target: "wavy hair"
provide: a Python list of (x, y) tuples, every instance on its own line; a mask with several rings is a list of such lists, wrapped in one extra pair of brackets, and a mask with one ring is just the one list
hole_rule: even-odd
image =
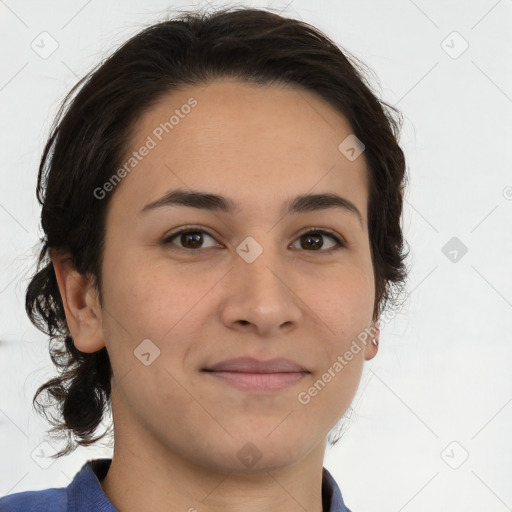
[[(325, 100), (347, 118), (355, 135), (364, 143), (369, 172), (368, 226), (375, 282), (374, 318), (379, 318), (385, 307), (395, 305), (407, 275), (401, 221), (406, 172), (405, 158), (398, 141), (402, 123), (401, 112), (377, 98), (371, 88), (368, 69), (316, 28), (304, 22), (263, 10), (237, 7), (226, 8), (209, 13), (189, 11), (147, 27), (131, 38), (76, 84), (64, 99), (54, 121), (40, 161), (36, 196), (41, 205), (42, 249), (26, 293), (26, 311), (33, 324), (49, 336), (49, 351), (59, 374), (39, 387), (33, 399), (33, 406), (53, 424), (52, 434), (63, 435), (68, 443), (55, 457), (69, 453), (79, 445), (91, 445), (106, 434), (95, 435), (106, 412), (111, 410), (111, 366), (106, 348), (93, 353), (83, 353), (76, 349), (67, 322), (50, 254), (51, 250), (66, 250), (75, 269), (92, 278), (101, 302), (101, 272), (106, 210), (113, 193), (101, 201), (92, 192), (108, 180), (122, 164), (137, 119), (163, 96), (180, 86), (204, 84), (217, 78), (226, 77), (259, 84), (285, 84), (312, 92)], [(56, 409), (56, 415), (47, 416), (49, 409)]]

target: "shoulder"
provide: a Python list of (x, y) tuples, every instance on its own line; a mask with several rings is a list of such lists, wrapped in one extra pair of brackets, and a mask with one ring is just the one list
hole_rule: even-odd
[(59, 489), (54, 488), (38, 491), (28, 491), (13, 494), (0, 498), (0, 512), (65, 512), (67, 509), (67, 497), (65, 488)]
[(50, 488), (45, 490), (20, 492), (0, 498), (0, 512), (118, 512), (103, 491), (99, 480), (103, 479), (107, 472), (110, 465), (111, 459), (94, 459), (85, 463), (68, 486), (61, 488)]
[(330, 472), (324, 467), (323, 469), (322, 486), (323, 508), (323, 512), (351, 512), (351, 510), (345, 505), (341, 491), (336, 481)]

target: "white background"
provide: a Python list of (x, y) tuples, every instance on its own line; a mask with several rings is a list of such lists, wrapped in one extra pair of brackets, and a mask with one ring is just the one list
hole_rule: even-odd
[[(429, 511), (433, 510), (501, 512), (512, 509), (512, 343), (512, 274), (510, 270), (512, 203), (511, 147), (512, 135), (512, 2), (508, 0), (439, 1), (411, 0), (377, 1), (327, 1), (297, 0), (290, 2), (243, 2), (239, 5), (266, 6), (313, 24), (370, 66), (380, 80), (374, 84), (384, 99), (400, 108), (406, 119), (401, 141), (407, 157), (410, 178), (403, 229), (411, 247), (408, 299), (400, 314), (383, 329), (378, 357), (366, 364), (360, 388), (353, 405), (355, 414), (342, 440), (326, 454), (325, 464), (338, 482), (346, 502), (353, 511)], [(1, 254), (0, 295), (0, 495), (32, 489), (65, 486), (87, 459), (112, 454), (107, 447), (80, 449), (42, 469), (30, 455), (44, 439), (46, 424), (30, 410), (35, 389), (53, 373), (45, 337), (32, 326), (24, 314), (24, 293), (35, 259), (33, 248), (39, 233), (39, 207), (34, 196), (38, 162), (58, 105), (72, 85), (118, 45), (146, 25), (162, 19), (167, 8), (205, 7), (206, 3), (158, 1), (86, 1), (53, 2), (1, 0), (0, 4), (1, 72), (0, 82), (2, 171), (0, 197)], [(59, 43), (56, 51), (44, 60), (30, 46), (45, 30)], [(454, 263), (441, 250), (455, 236), (468, 247), (468, 252)], [(455, 31), (470, 45), (464, 53), (453, 59), (465, 44)], [(457, 469), (453, 469), (466, 455), (470, 457)], [(229, 5), (211, 1), (212, 6)]]

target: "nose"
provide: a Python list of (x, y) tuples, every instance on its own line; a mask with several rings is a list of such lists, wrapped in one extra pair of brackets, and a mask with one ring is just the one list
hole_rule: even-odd
[(277, 335), (294, 330), (299, 326), (303, 318), (304, 303), (300, 297), (300, 276), (284, 261), (283, 256), (278, 254), (276, 250), (266, 249), (253, 261), (236, 256), (234, 266), (227, 277), (229, 283), (225, 288), (225, 298), (222, 302), (220, 314), (223, 322), (227, 327), (245, 332), (250, 331), (264, 337)]

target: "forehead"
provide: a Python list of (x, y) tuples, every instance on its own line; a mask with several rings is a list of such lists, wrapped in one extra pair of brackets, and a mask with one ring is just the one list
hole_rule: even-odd
[(327, 102), (312, 92), (281, 85), (260, 85), (225, 79), (220, 79), (201, 86), (183, 87), (164, 96), (137, 120), (123, 165), (132, 157), (138, 160), (119, 186), (120, 199), (142, 208), (145, 202), (153, 200), (172, 188), (199, 189), (238, 198), (237, 202), (261, 210), (268, 209), (269, 201), (278, 202), (287, 197), (305, 193), (332, 191), (349, 195), (365, 214), (367, 195), (367, 172), (364, 154), (352, 162), (339, 151), (339, 144), (353, 132), (347, 119)]

